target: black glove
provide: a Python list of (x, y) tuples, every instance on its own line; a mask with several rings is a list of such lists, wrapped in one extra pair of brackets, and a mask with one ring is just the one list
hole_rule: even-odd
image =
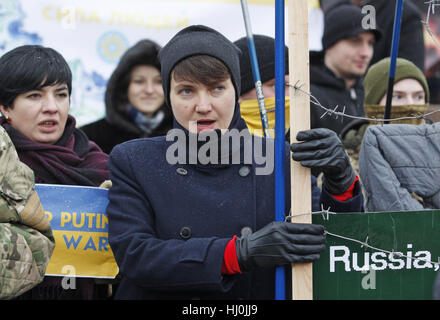
[(326, 128), (318, 128), (299, 132), (296, 137), (298, 141), (305, 141), (300, 143), (292, 143), (290, 147), (293, 153), (292, 156), (293, 160), (298, 161), (305, 167), (314, 168), (318, 169), (324, 173), (324, 188), (331, 194), (340, 194), (346, 192), (348, 188), (352, 185), (356, 177), (356, 175), (352, 167), (348, 156), (339, 138), (335, 132)]
[(241, 271), (245, 272), (249, 271), (254, 267), (272, 267), (279, 266), (291, 263), (301, 263), (312, 262), (318, 260), (321, 252), (325, 250), (325, 244), (324, 227), (320, 225), (310, 224), (304, 224), (285, 222), (272, 222), (256, 232), (236, 239), (236, 251), (238, 261)]

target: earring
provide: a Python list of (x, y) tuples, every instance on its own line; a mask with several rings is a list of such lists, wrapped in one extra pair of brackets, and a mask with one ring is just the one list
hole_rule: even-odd
[(5, 119), (6, 123), (10, 124), (11, 123), (11, 119), (6, 115), (5, 114)]

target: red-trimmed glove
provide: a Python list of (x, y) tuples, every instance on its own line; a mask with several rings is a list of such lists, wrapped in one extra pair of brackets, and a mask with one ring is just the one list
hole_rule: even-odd
[(272, 222), (256, 232), (236, 239), (235, 241), (236, 253), (239, 266), (242, 272), (247, 272), (251, 270), (255, 267), (272, 267), (279, 266), (291, 263), (301, 263), (312, 262), (318, 260), (321, 252), (325, 250), (325, 243), (324, 226), (313, 224), (305, 224), (285, 222)]
[(353, 198), (354, 189), (357, 181), (359, 181), (359, 177), (357, 175), (353, 183), (347, 190), (347, 191), (341, 194), (332, 195), (332, 197), (339, 201), (346, 201), (351, 199), (352, 198)]
[(352, 185), (355, 179), (356, 175), (350, 163), (350, 160), (345, 150), (341, 141), (335, 132), (326, 128), (317, 128), (309, 130), (301, 131), (297, 134), (297, 140), (303, 142), (291, 144), (292, 157), (294, 161), (299, 161), (303, 166), (316, 169), (324, 173), (323, 186), (330, 194), (343, 194)]

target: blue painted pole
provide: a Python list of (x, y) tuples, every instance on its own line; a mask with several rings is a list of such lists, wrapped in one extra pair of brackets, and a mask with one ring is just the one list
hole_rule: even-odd
[(270, 137), (269, 128), (263, 92), (257, 56), (255, 46), (249, 15), (248, 8), (246, 0), (241, 0), (241, 4), (247, 37), (249, 49), (249, 52), (256, 91), (257, 97), (262, 123), (263, 133), (265, 137)]
[[(276, 221), (284, 221), (285, 209), (285, 170), (284, 166), (285, 152), (285, 48), (285, 17), (284, 0), (276, 0), (275, 3), (275, 105), (275, 194), (275, 217)], [(283, 266), (276, 269), (275, 300), (285, 300), (285, 270)]]
[[(404, 0), (397, 0), (395, 12), (393, 33), (392, 44), (390, 56), (391, 57), (390, 64), (389, 74), (386, 103), (384, 115), (384, 119), (390, 119), (391, 114), (392, 100), (394, 83), (396, 67), (396, 62), (398, 54), (401, 28), (401, 24), (403, 7)], [(388, 125), (389, 121), (386, 121), (384, 123)]]

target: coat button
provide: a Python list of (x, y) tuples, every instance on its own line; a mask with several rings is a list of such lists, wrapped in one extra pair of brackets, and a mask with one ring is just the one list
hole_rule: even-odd
[(245, 177), (249, 175), (250, 171), (250, 168), (248, 166), (244, 166), (239, 169), (239, 174), (241, 177)]
[(246, 226), (247, 227), (243, 227), (241, 230), (241, 236), (244, 237), (248, 236), (248, 235), (252, 234), (252, 229), (250, 227)]
[(178, 174), (184, 176), (188, 174), (187, 170), (183, 168), (177, 168), (176, 171)]
[(182, 239), (189, 239), (191, 236), (191, 228), (189, 227), (183, 227), (180, 231), (180, 235)]

